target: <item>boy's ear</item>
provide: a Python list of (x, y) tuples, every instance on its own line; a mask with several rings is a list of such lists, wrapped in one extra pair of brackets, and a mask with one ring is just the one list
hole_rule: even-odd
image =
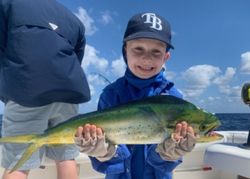
[(170, 52), (166, 52), (165, 55), (165, 59), (164, 57), (165, 63), (170, 57)]
[(127, 64), (127, 57), (126, 48), (126, 44), (124, 43), (122, 48), (122, 52), (125, 63)]

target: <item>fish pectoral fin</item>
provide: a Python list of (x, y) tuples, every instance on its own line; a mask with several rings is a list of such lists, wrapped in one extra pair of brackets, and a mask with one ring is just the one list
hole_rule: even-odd
[(31, 156), (36, 150), (37, 152), (37, 148), (38, 149), (44, 144), (31, 143), (33, 144), (30, 144), (26, 150), (22, 155), (22, 156), (16, 164), (11, 170), (10, 173), (11, 173), (21, 167)]
[(154, 109), (151, 108), (153, 107), (147, 106), (143, 107), (140, 107), (139, 109), (141, 113), (140, 115), (144, 115), (142, 116), (146, 118), (150, 118), (150, 119), (155, 121), (155, 122), (159, 124), (160, 123), (161, 125), (161, 119), (158, 115)]

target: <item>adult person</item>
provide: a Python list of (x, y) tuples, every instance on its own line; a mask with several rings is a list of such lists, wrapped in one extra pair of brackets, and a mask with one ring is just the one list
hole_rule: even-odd
[[(3, 116), (2, 133), (2, 137), (27, 134), (42, 134), (45, 130), (54, 126), (78, 114), (78, 104), (88, 101), (90, 97), (89, 87), (84, 73), (81, 67), (81, 63), (84, 53), (85, 43), (86, 43), (84, 34), (85, 30), (83, 25), (75, 15), (55, 0), (0, 0), (0, 96), (5, 105)], [(77, 167), (74, 159), (79, 153), (75, 145), (69, 145), (58, 147), (46, 147), (33, 154), (31, 158), (17, 171), (10, 173), (9, 170), (14, 166), (21, 156), (27, 145), (17, 144), (4, 144), (2, 152), (2, 167), (6, 169), (3, 175), (3, 179), (26, 179), (30, 170), (39, 167), (44, 151), (49, 158), (55, 160), (59, 179), (77, 179)]]

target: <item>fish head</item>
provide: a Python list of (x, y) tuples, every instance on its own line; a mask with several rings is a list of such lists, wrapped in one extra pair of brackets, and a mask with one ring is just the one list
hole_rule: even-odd
[(221, 124), (220, 120), (212, 113), (210, 113), (201, 109), (197, 109), (199, 110), (195, 113), (198, 114), (199, 120), (201, 122), (194, 122), (190, 124), (193, 128), (195, 132), (197, 142), (201, 143), (208, 142), (218, 141), (223, 140), (224, 136), (218, 133), (217, 133), (213, 131), (221, 125)]
[(197, 130), (199, 135), (202, 136), (207, 136), (213, 131), (221, 125), (220, 121), (214, 114), (204, 111), (203, 113), (204, 117), (202, 121), (199, 126), (199, 129)]
[(176, 127), (176, 124), (185, 121), (191, 126), (193, 127), (194, 131), (197, 136), (203, 136), (207, 137), (211, 131), (212, 131), (217, 128), (220, 124), (220, 122), (218, 118), (213, 114), (206, 111), (187, 101), (173, 96), (167, 95), (165, 96), (161, 96), (155, 97), (151, 107), (153, 110), (157, 117), (155, 119), (159, 121), (162, 127), (166, 133), (170, 134), (174, 132)]
[(193, 127), (195, 134), (199, 137), (209, 136), (212, 131), (213, 131), (221, 125), (220, 121), (216, 115), (212, 113), (206, 111), (190, 103), (190, 105), (183, 113), (181, 118), (182, 120), (187, 122), (189, 125)]
[(164, 123), (166, 127), (168, 130), (172, 129), (172, 133), (174, 131), (176, 124), (185, 121), (189, 124), (188, 125), (192, 126), (197, 136), (205, 136), (209, 135), (209, 133), (215, 129), (220, 125), (220, 121), (219, 120), (215, 115), (200, 108), (189, 102), (182, 100), (185, 102), (172, 106), (171, 109), (166, 110), (168, 111), (164, 115), (166, 118)]

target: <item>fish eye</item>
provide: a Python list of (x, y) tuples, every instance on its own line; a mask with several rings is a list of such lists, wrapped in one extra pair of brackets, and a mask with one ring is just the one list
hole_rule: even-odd
[(199, 127), (200, 131), (204, 131), (206, 129), (206, 125), (202, 125)]

